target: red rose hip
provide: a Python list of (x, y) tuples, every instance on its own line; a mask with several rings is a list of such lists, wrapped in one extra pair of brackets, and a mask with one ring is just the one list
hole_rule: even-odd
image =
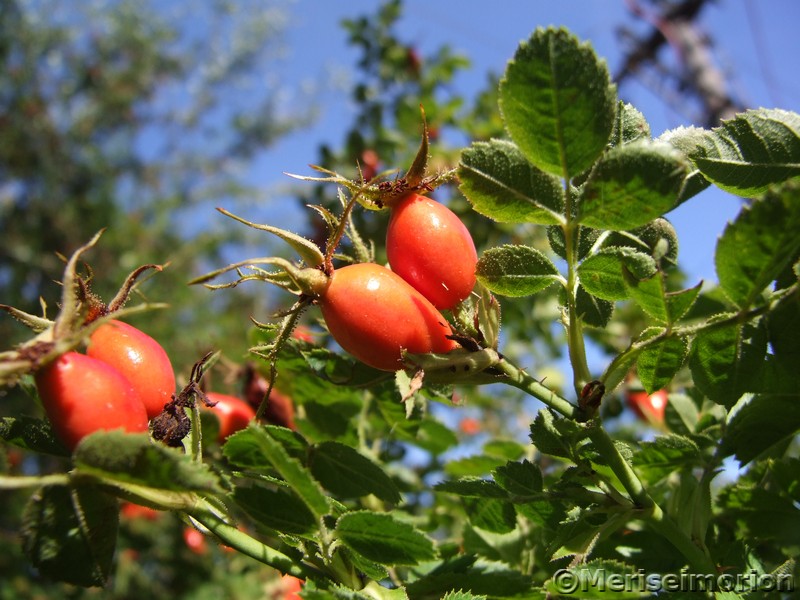
[(152, 418), (162, 412), (164, 405), (171, 401), (171, 397), (175, 390), (175, 377), (171, 363), (163, 347), (154, 339), (140, 330), (126, 323), (117, 320), (113, 320), (97, 328), (90, 338), (87, 355), (107, 363), (123, 374), (131, 383), (138, 393), (146, 409), (148, 418)]
[(57, 436), (70, 450), (74, 450), (82, 438), (96, 431), (119, 429), (130, 432), (148, 432), (148, 420), (145, 408), (132, 384), (117, 370), (100, 360), (74, 352), (67, 352), (35, 374), (36, 386), (45, 410)]
[(392, 270), (425, 296), (438, 309), (452, 309), (456, 304), (469, 296), (476, 283), (475, 271), (477, 260), (477, 253), (470, 233), (455, 213), (437, 201), (418, 194), (412, 193), (402, 198), (392, 206), (386, 241), (387, 256)]
[(361, 263), (342, 267), (334, 272), (327, 286), (319, 295), (319, 303), (325, 321), (333, 337), (343, 349), (364, 363), (380, 370), (395, 371), (403, 368), (401, 352), (404, 349), (411, 353), (446, 353), (458, 347), (456, 343), (446, 337), (452, 334), (449, 324), (437, 309), (419, 292), (389, 269), (373, 263)]

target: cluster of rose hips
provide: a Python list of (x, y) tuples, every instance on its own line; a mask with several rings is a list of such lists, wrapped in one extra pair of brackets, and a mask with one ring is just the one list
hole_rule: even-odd
[(404, 350), (413, 354), (446, 353), (458, 347), (449, 323), (439, 310), (452, 310), (470, 295), (476, 282), (477, 253), (470, 233), (454, 212), (440, 203), (425, 196), (411, 192), (390, 205), (391, 215), (385, 242), (390, 269), (374, 263), (351, 264), (335, 270), (315, 295), (330, 333), (342, 348), (361, 361), (379, 370), (394, 371), (403, 369), (402, 354)]
[[(137, 328), (118, 320), (111, 320), (99, 326), (90, 336), (85, 354), (74, 351), (66, 352), (35, 373), (36, 386), (44, 408), (56, 435), (71, 452), (84, 437), (96, 431), (119, 429), (130, 432), (147, 432), (150, 420), (158, 417), (174, 397), (176, 382), (172, 365), (164, 348), (153, 338)], [(208, 391), (205, 395), (208, 402), (199, 405), (210, 408), (219, 421), (218, 441), (222, 443), (228, 436), (245, 427), (257, 414), (251, 403), (234, 396)], [(275, 417), (280, 424), (294, 428), (292, 402), (274, 390), (269, 400), (283, 413)]]

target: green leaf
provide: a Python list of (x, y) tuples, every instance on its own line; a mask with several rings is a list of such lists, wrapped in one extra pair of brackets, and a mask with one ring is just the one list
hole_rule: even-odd
[(793, 186), (781, 192), (769, 194), (742, 210), (733, 223), (728, 224), (717, 244), (715, 258), (716, 268), (720, 285), (728, 296), (737, 306), (745, 308), (753, 304), (766, 287), (780, 275), (794, 260), (800, 248), (800, 186)]
[(314, 516), (302, 501), (293, 493), (279, 489), (270, 489), (260, 486), (246, 487), (236, 486), (233, 495), (234, 502), (260, 524), (282, 533), (293, 534), (310, 534), (318, 529), (318, 523)]
[(210, 493), (222, 493), (217, 476), (205, 464), (193, 461), (188, 455), (162, 445), (153, 443), (148, 434), (130, 434), (119, 431), (98, 431), (83, 439), (75, 450), (74, 461), (76, 470), (110, 482), (128, 483), (163, 490), (181, 492), (196, 491)]
[(0, 439), (19, 448), (35, 452), (60, 456), (68, 456), (69, 452), (55, 436), (49, 421), (25, 416), (18, 417), (6, 417), (0, 418)]
[(585, 325), (598, 328), (605, 328), (610, 321), (613, 314), (614, 307), (614, 303), (610, 301), (602, 299), (588, 293), (583, 286), (579, 286), (576, 293), (576, 309), (578, 317), (582, 320)]
[(640, 140), (649, 140), (651, 135), (650, 127), (642, 113), (630, 104), (620, 101), (618, 107), (610, 142), (611, 146), (618, 146)]
[(509, 496), (502, 487), (498, 486), (495, 482), (478, 477), (470, 476), (448, 481), (440, 482), (434, 486), (434, 491), (454, 494), (465, 497), (505, 499)]
[(540, 251), (527, 246), (515, 245), (505, 245), (500, 247), (492, 248), (483, 253), (477, 264), (476, 273), (478, 280), (491, 291), (501, 295), (515, 297), (531, 295), (548, 287), (559, 279), (560, 275), (554, 264)]
[(646, 279), (639, 279), (632, 275), (627, 269), (623, 267), (623, 276), (629, 296), (652, 318), (662, 323), (668, 323), (670, 318), (667, 302), (664, 275), (660, 271)]
[(735, 534), (738, 539), (748, 540), (773, 547), (793, 547), (800, 538), (800, 513), (792, 500), (775, 489), (769, 489), (763, 486), (752, 487), (744, 482), (724, 490), (719, 495), (717, 505), (723, 519), (734, 522), (736, 527)]
[(545, 595), (537, 589), (533, 589), (533, 583), (530, 576), (524, 575), (517, 570), (499, 568), (498, 565), (481, 563), (475, 566), (475, 556), (464, 556), (442, 564), (408, 585), (407, 590), (410, 598), (419, 599), (437, 599), (454, 590), (460, 590), (477, 595), (484, 595), (494, 598), (512, 597), (533, 600), (545, 600)]
[(597, 164), (585, 186), (579, 207), (579, 220), (583, 225), (600, 229), (627, 230), (642, 226), (671, 210), (676, 204), (689, 167), (688, 163), (679, 152), (667, 144), (641, 141), (610, 149)]
[(650, 255), (625, 247), (613, 247), (603, 249), (585, 259), (578, 267), (578, 274), (582, 285), (589, 293), (602, 299), (611, 301), (624, 299), (629, 296), (629, 286), (626, 282), (626, 272), (636, 279), (646, 279), (651, 277), (658, 271), (654, 259)]
[(784, 457), (779, 460), (770, 461), (770, 469), (775, 479), (791, 499), (795, 502), (800, 502), (800, 458), (792, 457)]
[(271, 430), (252, 424), (247, 428), (253, 432), (256, 441), (273, 467), (306, 504), (317, 519), (329, 513), (329, 506), (328, 501), (318, 482), (314, 479), (309, 471), (301, 462), (289, 455), (283, 445), (272, 435)]
[[(600, 231), (592, 228), (577, 226), (577, 256), (579, 260), (583, 260), (592, 250), (601, 235)], [(560, 226), (551, 226), (547, 228), (548, 240), (553, 251), (561, 258), (566, 259), (566, 246), (563, 228)]]
[(559, 576), (549, 580), (545, 583), (545, 588), (552, 594), (558, 597), (570, 597), (577, 593), (581, 599), (603, 599), (624, 600), (636, 598), (647, 598), (653, 596), (647, 588), (649, 581), (644, 578), (641, 569), (621, 562), (604, 559), (598, 559), (568, 569), (568, 575), (559, 570)]
[(742, 465), (746, 464), (776, 445), (795, 435), (800, 429), (800, 395), (796, 393), (792, 395), (780, 395), (766, 394), (754, 396), (742, 405), (735, 408), (730, 417), (722, 442), (722, 447), (728, 454), (733, 453)]
[(696, 403), (688, 396), (683, 394), (669, 394), (668, 401), (665, 412), (665, 421), (670, 431), (683, 435), (687, 435), (695, 432), (700, 416)]
[(564, 222), (564, 191), (559, 179), (534, 167), (513, 143), (501, 140), (493, 140), (489, 142), (478, 142), (463, 151), (459, 165), (460, 190), (471, 203), (475, 211), (498, 222), (518, 223), (557, 224)]
[(739, 115), (707, 133), (704, 138), (689, 155), (705, 177), (723, 189), (737, 195), (752, 197), (764, 192), (770, 186), (800, 176), (800, 114), (779, 109), (756, 109)]
[[(253, 470), (262, 470), (271, 468), (271, 464), (254, 430), (247, 428), (239, 431), (228, 437), (222, 449), (225, 457), (232, 465)], [(274, 426), (265, 426), (272, 436), (281, 443), (289, 455), (300, 460), (304, 458), (309, 446), (300, 434), (285, 428)]]
[(699, 463), (701, 456), (700, 451), (696, 443), (687, 437), (671, 434), (664, 436), (660, 436), (651, 442), (641, 442), (639, 450), (633, 454), (633, 464), (640, 472), (644, 473), (649, 481), (655, 482), (662, 479), (678, 468), (689, 467)]
[(334, 533), (346, 546), (370, 560), (387, 565), (413, 565), (436, 557), (436, 551), (432, 540), (409, 524), (401, 521), (389, 514), (364, 511), (357, 511), (344, 514), (338, 519)]
[(598, 59), (590, 45), (580, 42), (565, 29), (538, 28), (530, 39), (519, 46), (500, 83), (499, 94), (500, 109), (509, 133), (531, 163), (543, 171), (568, 179), (587, 169), (595, 162), (607, 145), (612, 132), (617, 107), (616, 92), (605, 64)]
[(625, 246), (651, 255), (659, 265), (668, 266), (673, 266), (677, 264), (679, 244), (676, 230), (670, 221), (663, 217), (659, 217), (643, 226), (627, 231), (617, 231), (609, 232), (602, 243), (602, 247)]
[(667, 306), (670, 323), (675, 323), (685, 316), (693, 306), (698, 297), (702, 287), (702, 281), (693, 287), (678, 291), (672, 292), (668, 292), (666, 295)]
[(456, 477), (484, 476), (496, 468), (505, 463), (505, 460), (500, 458), (482, 455), (466, 456), (459, 459), (448, 461), (445, 465), (444, 469), (447, 474)]
[(116, 499), (95, 486), (85, 486), (71, 488), (60, 486), (47, 486), (42, 488), (31, 497), (24, 511), (22, 536), (24, 550), (32, 565), (45, 577), (58, 581), (86, 587), (104, 585), (110, 572), (117, 536), (119, 509)]
[[(707, 143), (708, 130), (697, 127), (686, 127), (682, 126), (665, 132), (656, 139), (669, 144), (678, 150), (685, 156), (689, 157), (697, 151), (698, 147)], [(676, 206), (696, 195), (711, 185), (696, 166), (690, 169), (679, 194)]]
[(472, 593), (460, 591), (453, 591), (449, 592), (442, 597), (442, 600), (486, 600), (488, 596), (482, 595), (473, 595)]
[(689, 365), (695, 384), (712, 401), (730, 408), (735, 404), (744, 392), (753, 391), (753, 383), (758, 381), (758, 375), (764, 364), (767, 341), (763, 319), (742, 323), (732, 323), (718, 328), (700, 331), (693, 342)]
[(483, 451), (486, 455), (501, 458), (507, 460), (516, 460), (522, 457), (525, 452), (525, 447), (515, 440), (499, 438), (488, 441), (483, 447)]
[(495, 480), (500, 487), (510, 494), (521, 497), (531, 496), (535, 496), (542, 492), (543, 486), (543, 478), (540, 468), (527, 460), (520, 462), (510, 462), (496, 469), (493, 474)]
[(356, 498), (372, 494), (378, 498), (390, 503), (398, 503), (401, 499), (400, 493), (392, 479), (376, 464), (352, 448), (340, 443), (331, 441), (322, 443), (312, 448), (308, 463), (312, 474), (326, 489), (343, 498)]
[(539, 411), (534, 421), (531, 425), (531, 432), (530, 436), (533, 443), (540, 452), (564, 458), (572, 458), (574, 445), (579, 440), (583, 438), (586, 434), (579, 424), (571, 420), (557, 417), (548, 407)]
[(516, 512), (511, 502), (492, 498), (465, 498), (464, 503), (469, 521), (472, 526), (495, 533), (507, 533), (513, 531), (516, 526)]
[(667, 386), (671, 381), (683, 364), (687, 356), (689, 345), (685, 338), (677, 337), (666, 337), (661, 340), (643, 349), (637, 360), (637, 373), (646, 391), (650, 394)]

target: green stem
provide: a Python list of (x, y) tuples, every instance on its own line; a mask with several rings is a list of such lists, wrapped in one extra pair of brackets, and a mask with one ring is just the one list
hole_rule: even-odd
[(302, 563), (298, 563), (286, 555), (255, 539), (224, 521), (219, 517), (208, 511), (192, 511), (189, 515), (196, 520), (227, 545), (241, 553), (278, 570), (282, 573), (291, 575), (300, 578), (327, 579), (326, 575), (314, 567)]
[(645, 510), (648, 514), (644, 521), (676, 547), (686, 559), (695, 572), (711, 574), (716, 573), (715, 565), (708, 553), (695, 544), (692, 540), (654, 501), (649, 495), (631, 466), (621, 455), (613, 440), (602, 426), (598, 424), (589, 430), (589, 436), (596, 449), (605, 459), (637, 507)]
[(568, 418), (581, 421), (582, 412), (579, 408), (560, 396), (527, 373), (510, 362), (505, 357), (493, 366), (509, 377), (504, 382), (523, 391), (535, 397), (554, 410)]
[(572, 190), (567, 179), (565, 190), (566, 203), (565, 208), (566, 222), (562, 227), (565, 240), (565, 253), (568, 269), (566, 286), (567, 308), (567, 318), (564, 324), (567, 331), (567, 340), (570, 359), (573, 370), (573, 382), (576, 394), (579, 395), (584, 386), (592, 380), (587, 361), (581, 322), (577, 309), (577, 301), (578, 279), (577, 268), (579, 260), (578, 253), (578, 242), (579, 226), (572, 221), (574, 199)]

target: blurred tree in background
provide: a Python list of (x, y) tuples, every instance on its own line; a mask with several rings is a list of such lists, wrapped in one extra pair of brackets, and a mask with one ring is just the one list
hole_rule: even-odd
[[(205, 229), (198, 215), (211, 213), (211, 202), (247, 200), (264, 193), (248, 187), (240, 174), (266, 147), (311, 118), (311, 110), (280, 116), (276, 100), (280, 89), (267, 77), (280, 49), (285, 14), (260, 2), (196, 2), (157, 7), (155, 3), (120, 0), (108, 4), (1, 1), (0, 10), (0, 224), (4, 237), (0, 252), (0, 293), (3, 303), (37, 313), (40, 296), (53, 313), (60, 291), (54, 283), (64, 270), (59, 255), (68, 255), (100, 229), (107, 230), (91, 258), (100, 296), (107, 298), (128, 272), (146, 262), (170, 265), (142, 289), (155, 301), (171, 303), (171, 310), (147, 314), (148, 329), (159, 334), (178, 368), (190, 366), (207, 347), (241, 348), (232, 343), (244, 333), (247, 296), (208, 300), (207, 294), (184, 285), (202, 262), (217, 255), (233, 238), (218, 224)], [(0, 320), (0, 338), (8, 344), (26, 333), (8, 318)]]

